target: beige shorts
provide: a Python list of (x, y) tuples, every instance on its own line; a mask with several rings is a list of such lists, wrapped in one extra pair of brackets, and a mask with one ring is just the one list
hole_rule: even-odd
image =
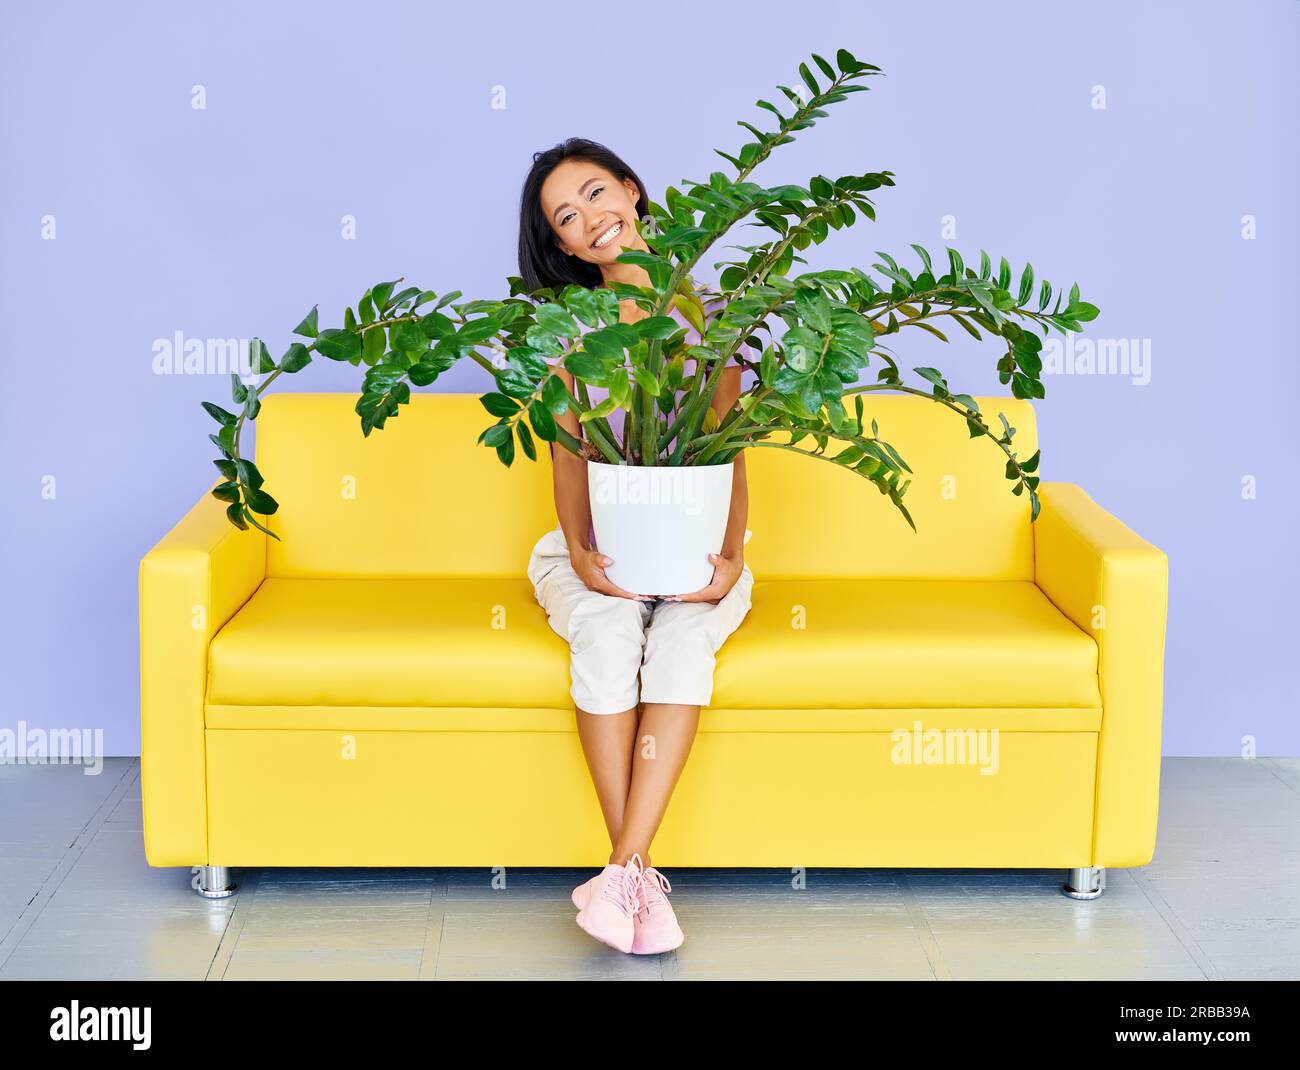
[(716, 604), (704, 602), (640, 601), (591, 591), (573, 569), (562, 529), (558, 526), (541, 537), (534, 547), (527, 570), (538, 602), (546, 610), (551, 628), (571, 645), (571, 698), (579, 709), (594, 714), (616, 714), (635, 708), (638, 701), (707, 706), (711, 700), (716, 653), (749, 612), (754, 577), (747, 564), (732, 589)]

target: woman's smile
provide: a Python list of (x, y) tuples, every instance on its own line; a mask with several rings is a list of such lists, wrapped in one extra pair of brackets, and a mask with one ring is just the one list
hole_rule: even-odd
[(556, 269), (589, 288), (614, 283), (649, 286), (649, 276), (642, 265), (621, 263), (619, 257), (626, 250), (648, 250), (636, 222), (650, 211), (639, 181), (617, 158), (609, 158), (613, 168), (585, 156), (576, 156), (553, 163), (538, 184), (531, 178), (525, 207), (535, 214), (523, 240), (538, 250), (551, 243), (563, 260), (555, 260)]
[(604, 230), (591, 244), (592, 249), (599, 249), (610, 243), (622, 232), (623, 224), (621, 220), (616, 220), (613, 224)]

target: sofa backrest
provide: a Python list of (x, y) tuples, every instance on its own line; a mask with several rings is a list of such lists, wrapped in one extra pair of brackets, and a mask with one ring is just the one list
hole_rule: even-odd
[[(476, 439), (493, 421), (474, 394), (418, 393), (384, 429), (362, 437), (353, 394), (267, 394), (257, 421), (255, 458), (281, 508), (268, 522), (282, 541), (269, 540), (267, 570), (269, 576), (523, 576), (531, 546), (556, 523), (548, 446), (539, 442), (539, 461), (533, 464), (519, 449), (510, 469)], [(826, 462), (767, 447), (747, 451), (750, 512), (746, 559), (757, 577), (858, 576), (913, 578), (1033, 579), (1033, 554), (1027, 497), (1012, 495), (1001, 450), (986, 438), (971, 440), (962, 417), (923, 397), (867, 396), (866, 413), (914, 471), (905, 500), (920, 529), (914, 534), (892, 504), (865, 479)], [(1038, 448), (1031, 404), (1009, 398), (979, 398), (981, 410), (996, 429), (1000, 410), (1017, 429), (1013, 447), (1023, 460)]]
[[(1007, 457), (987, 436), (971, 440), (965, 420), (957, 413), (921, 396), (866, 394), (863, 421), (877, 420), (880, 437), (896, 448), (913, 472), (903, 500), (917, 525), (915, 533), (893, 504), (866, 479), (824, 461), (769, 447), (747, 450), (750, 541), (744, 554), (756, 577), (851, 576), (903, 578), (1032, 579), (1034, 572), (1030, 504), (1026, 495), (1015, 496), (1005, 473)], [(984, 421), (1001, 434), (1000, 411), (1016, 430), (1012, 447), (1020, 460), (1028, 460), (1038, 448), (1035, 415), (1030, 402), (1009, 398), (977, 397)], [(807, 436), (797, 447), (812, 450), (816, 444)], [(836, 453), (844, 446), (831, 441), (827, 453)]]
[(282, 540), (268, 540), (267, 574), (273, 576), (391, 576), (524, 575), (532, 544), (556, 522), (547, 444), (540, 443), (539, 463), (530, 462), (519, 449), (510, 469), (501, 464), (495, 450), (476, 442), (480, 433), (495, 421), (473, 394), (419, 393), (380, 429), (363, 438), (353, 394), (268, 394), (257, 420), (256, 462), (280, 508), (268, 525)]

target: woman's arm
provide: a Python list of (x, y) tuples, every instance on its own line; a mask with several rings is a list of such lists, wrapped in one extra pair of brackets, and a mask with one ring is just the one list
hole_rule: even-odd
[[(591, 591), (639, 600), (648, 600), (649, 596), (628, 592), (608, 579), (604, 569), (613, 560), (589, 546), (591, 519), (586, 459), (553, 442), (551, 446), (554, 494), (557, 516), (565, 537), (574, 571)], [(575, 438), (583, 439), (581, 425), (575, 412), (570, 408), (555, 420)], [(573, 375), (561, 366), (557, 373), (571, 394), (574, 390)]]
[[(745, 462), (747, 450), (741, 450), (735, 456), (729, 519), (722, 547), (722, 555), (743, 565), (744, 537), (747, 522), (748, 496)], [(720, 422), (733, 408), (740, 394), (741, 382), (741, 368), (733, 366), (725, 370), (712, 399), (711, 406), (717, 414)]]
[[(577, 551), (590, 549), (588, 543), (591, 520), (586, 460), (554, 442), (551, 446), (553, 466), (553, 481), (556, 510), (571, 556)], [(581, 425), (574, 410), (570, 408), (561, 416), (555, 417), (556, 422), (575, 438), (582, 439)], [(572, 374), (565, 369), (559, 367), (557, 374), (571, 394), (575, 388)]]

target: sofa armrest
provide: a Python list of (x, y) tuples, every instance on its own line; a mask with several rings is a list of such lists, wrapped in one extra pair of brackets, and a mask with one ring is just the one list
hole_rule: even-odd
[(210, 865), (207, 855), (207, 835), (204, 715), (208, 649), (212, 637), (250, 597), (266, 576), (266, 536), (256, 529), (238, 530), (226, 520), (225, 504), (209, 495), (197, 504), (141, 561), (139, 576), (141, 720), (141, 766), (144, 836), (147, 861), (153, 866)]
[(1043, 483), (1039, 489), (1042, 511), (1034, 526), (1036, 583), (1060, 610), (1098, 643), (1102, 720), (1098, 746), (1092, 866), (1127, 867), (1147, 864), (1154, 853), (1159, 791), (1161, 725), (1168, 580), (1168, 557), (1095, 503), (1079, 486), (1066, 483)]

